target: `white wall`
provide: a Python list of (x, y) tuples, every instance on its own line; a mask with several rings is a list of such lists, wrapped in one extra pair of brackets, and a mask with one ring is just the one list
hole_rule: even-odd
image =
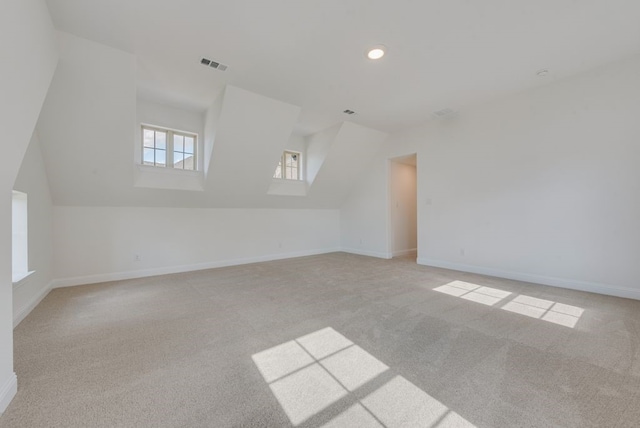
[(333, 143), (341, 128), (341, 123), (311, 135), (306, 138), (307, 142), (306, 179), (312, 185), (317, 175), (320, 170), (327, 155)]
[[(342, 248), (348, 252), (383, 258), (391, 258), (393, 254), (393, 248), (390, 213), (390, 185), (389, 180), (391, 163), (390, 159), (410, 156), (417, 153), (417, 163), (420, 164), (420, 154), (418, 149), (421, 144), (421, 140), (407, 141), (396, 135), (391, 135), (362, 174), (341, 209), (341, 238)], [(420, 204), (418, 203), (417, 211), (420, 216)], [(416, 186), (421, 187), (419, 181)]]
[[(171, 208), (60, 207), (54, 207), (54, 237), (57, 286), (72, 285), (155, 274), (184, 271), (335, 251), (339, 249), (339, 210), (223, 209)], [(140, 261), (135, 261), (135, 254), (140, 255)]]
[(384, 255), (388, 242), (386, 206), (388, 202), (384, 180), (388, 159), (418, 151), (418, 257), (420, 263), (629, 297), (640, 298), (640, 265), (636, 262), (640, 249), (640, 169), (636, 167), (640, 154), (640, 58), (633, 58), (461, 113), (460, 118), (452, 122), (434, 123), (393, 135), (341, 212), (343, 246), (354, 247), (363, 239), (359, 251)]
[(417, 185), (416, 166), (393, 161), (390, 165), (390, 199), (392, 242), (392, 248), (393, 256), (404, 255), (417, 249)]
[(3, 166), (0, 170), (0, 413), (3, 412), (15, 394), (17, 386), (16, 377), (13, 371), (13, 293), (11, 269), (11, 192), (21, 162), (28, 145), (52, 76), (56, 65), (57, 56), (53, 34), (53, 28), (44, 0), (3, 0), (0, 4), (0, 51), (3, 57), (2, 77), (0, 81), (0, 127), (3, 135), (2, 152)]
[(18, 324), (46, 295), (50, 289), (53, 273), (52, 218), (52, 205), (48, 182), (45, 171), (38, 136), (34, 134), (30, 143), (14, 185), (14, 189), (26, 193), (28, 197), (28, 269), (34, 273), (14, 287), (13, 303), (14, 325)]
[(38, 129), (54, 204), (70, 205), (79, 200), (85, 204), (106, 205), (117, 197), (133, 203), (138, 195), (132, 194), (134, 177), (133, 160), (133, 148), (136, 132), (136, 61), (133, 55), (59, 31), (56, 36), (60, 47), (60, 61), (38, 121)]

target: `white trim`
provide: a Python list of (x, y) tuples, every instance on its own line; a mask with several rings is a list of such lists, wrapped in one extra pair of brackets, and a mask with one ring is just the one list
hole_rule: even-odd
[(6, 409), (16, 394), (17, 392), (17, 376), (13, 371), (9, 378), (4, 383), (0, 388), (0, 417)]
[[(280, 158), (279, 164), (276, 166), (276, 170), (274, 172), (273, 179), (277, 180), (281, 180), (297, 182), (301, 181), (304, 182), (304, 177), (302, 169), (302, 153), (297, 151), (289, 150), (284, 150)], [(297, 171), (297, 177), (294, 179), (290, 179), (286, 178), (286, 154), (297, 155), (298, 157), (296, 169)], [(277, 167), (280, 167), (280, 177), (276, 177)]]
[[(199, 134), (188, 131), (184, 131), (143, 123), (141, 123), (141, 143), (140, 147), (141, 151), (141, 159), (140, 166), (151, 166), (157, 169), (170, 169), (184, 171), (182, 168), (175, 168), (174, 159), (174, 135), (185, 137), (189, 137), (194, 139), (194, 151), (193, 155), (194, 161), (194, 170), (185, 170), (188, 171), (198, 171), (198, 162), (199, 152), (198, 148)], [(154, 136), (154, 165), (144, 165), (144, 149), (149, 147), (144, 147), (144, 131), (147, 130), (157, 132), (161, 132), (166, 134), (166, 149), (156, 149), (155, 144), (155, 133)], [(165, 150), (165, 165), (163, 166), (155, 164), (155, 150)]]
[(34, 271), (29, 271), (29, 272), (12, 275), (12, 281), (14, 289), (19, 287), (24, 284), (28, 282), (28, 278), (33, 274), (35, 273), (35, 269)]
[(269, 195), (296, 196), (306, 196), (308, 188), (307, 183), (301, 180), (293, 180), (289, 179), (273, 178), (269, 186), (267, 193)]
[(14, 317), (13, 324), (14, 330), (31, 312), (49, 293), (52, 289), (53, 282), (49, 282), (42, 290), (25, 305), (21, 308), (14, 312)]
[(640, 300), (640, 289), (633, 289), (605, 284), (539, 275), (533, 274), (508, 271), (472, 265), (467, 265), (432, 259), (422, 258), (417, 258), (417, 264), (461, 271), (515, 280), (545, 285), (594, 293), (613, 296)]
[(373, 257), (385, 259), (390, 259), (392, 258), (392, 254), (388, 253), (372, 251), (359, 249), (347, 248), (342, 248), (341, 252), (343, 252), (360, 255)]
[(417, 248), (412, 248), (414, 249), (410, 249), (393, 251), (392, 255), (393, 257), (404, 256), (408, 255), (417, 254)]
[(324, 249), (310, 250), (288, 253), (275, 254), (245, 258), (218, 261), (195, 264), (145, 269), (134, 271), (109, 273), (67, 278), (57, 279), (52, 282), (52, 288), (58, 288), (114, 281), (170, 274), (188, 272), (223, 267), (278, 260), (315, 255), (337, 252), (342, 251), (338, 248)]
[(188, 170), (173, 168), (162, 167), (147, 165), (140, 164), (136, 164), (139, 172), (145, 173), (149, 173), (171, 175), (184, 176), (199, 177), (203, 175), (203, 171), (193, 170)]

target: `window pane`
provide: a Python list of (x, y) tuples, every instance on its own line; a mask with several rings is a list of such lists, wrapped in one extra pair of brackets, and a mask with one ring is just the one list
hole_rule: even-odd
[(292, 158), (291, 154), (287, 153), (286, 155), (285, 153), (285, 162), (287, 167), (291, 166), (292, 164)]
[(185, 153), (193, 154), (194, 152), (194, 138), (192, 137), (185, 137), (184, 142), (185, 143), (184, 150)]
[(143, 164), (146, 165), (154, 165), (154, 150), (149, 148), (144, 148), (143, 153)]
[(184, 137), (180, 135), (174, 135), (173, 139), (174, 143), (174, 150), (176, 151), (183, 152), (184, 150)]
[(155, 164), (159, 166), (165, 166), (166, 164), (166, 151), (164, 150), (156, 150), (156, 155)]
[(154, 131), (150, 130), (144, 129), (143, 134), (143, 146), (153, 148), (154, 146)]
[(181, 152), (175, 152), (174, 150), (174, 167), (177, 168), (182, 169), (183, 167), (184, 154)]
[(292, 172), (291, 168), (288, 168), (288, 166), (285, 170), (286, 174), (285, 178), (287, 179), (291, 179), (293, 178), (292, 176)]
[(298, 178), (298, 172), (297, 168), (292, 168), (291, 173), (292, 176), (291, 177), (292, 179), (297, 180)]
[(193, 155), (186, 154), (188, 155), (185, 155), (183, 163), (184, 165), (184, 169), (187, 170), (195, 170), (195, 163), (194, 161), (195, 159)]
[(155, 132), (156, 136), (156, 148), (159, 149), (166, 150), (166, 136), (167, 136), (166, 132), (158, 131)]

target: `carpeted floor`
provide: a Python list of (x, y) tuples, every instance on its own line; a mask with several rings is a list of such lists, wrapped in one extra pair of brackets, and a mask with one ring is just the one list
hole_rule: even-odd
[(407, 258), (384, 260), (341, 253), (55, 290), (15, 329), (15, 365), (19, 383), (18, 394), (0, 420), (0, 427), (210, 427), (349, 426), (610, 427), (640, 427), (640, 302), (419, 266)]

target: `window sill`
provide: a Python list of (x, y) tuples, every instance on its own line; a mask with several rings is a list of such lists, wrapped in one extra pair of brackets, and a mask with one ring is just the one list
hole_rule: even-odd
[(137, 164), (138, 170), (141, 172), (146, 173), (169, 174), (184, 176), (199, 176), (202, 172), (195, 170), (187, 170), (179, 169), (168, 167), (161, 167), (145, 165)]
[(307, 183), (302, 180), (297, 180), (285, 179), (273, 178), (271, 184), (267, 192), (268, 195), (289, 196), (297, 196), (299, 197), (306, 196), (307, 192)]
[(136, 164), (136, 168), (134, 172), (134, 186), (137, 187), (173, 190), (200, 191), (204, 191), (204, 173), (201, 171), (182, 170), (170, 168), (164, 168), (152, 166)]
[(278, 182), (283, 182), (290, 183), (288, 182), (294, 183), (303, 182), (306, 180), (302, 179), (294, 179), (276, 178), (272, 178), (273, 181)]
[(22, 285), (27, 282), (28, 278), (36, 271), (31, 271), (27, 272), (23, 272), (14, 274), (12, 276), (13, 288), (18, 287)]

